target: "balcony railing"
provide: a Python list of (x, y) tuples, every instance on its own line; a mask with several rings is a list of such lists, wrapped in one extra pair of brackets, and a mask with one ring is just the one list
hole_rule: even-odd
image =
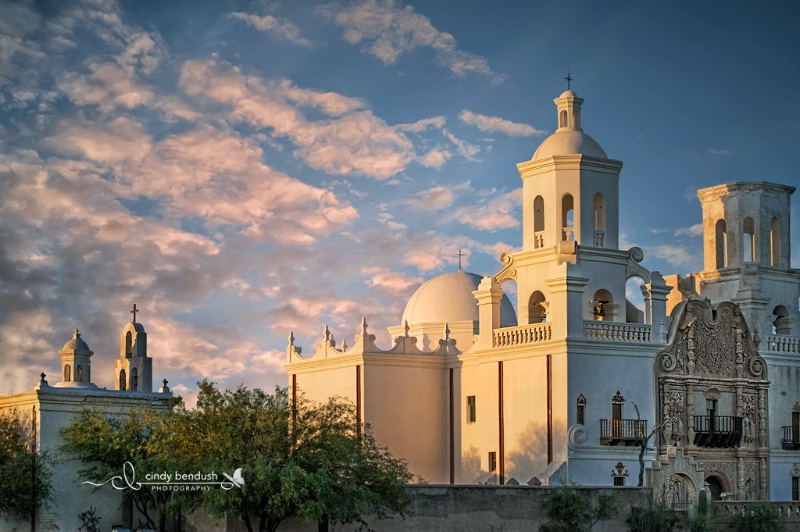
[(651, 324), (643, 324), (606, 322), (590, 320), (584, 320), (584, 337), (601, 340), (621, 342), (636, 342), (649, 343), (651, 340)]
[(551, 324), (547, 323), (535, 324), (496, 329), (493, 331), (494, 339), (493, 346), (500, 347), (522, 345), (546, 341), (550, 340), (552, 335)]
[(782, 426), (783, 431), (782, 448), (785, 450), (800, 450), (800, 427), (796, 426)]
[(760, 347), (769, 352), (774, 352), (795, 353), (800, 354), (800, 337), (784, 335), (768, 335), (765, 341), (762, 340)]
[(742, 417), (730, 416), (693, 416), (695, 434), (694, 445), (701, 447), (730, 448), (738, 446), (741, 441), (743, 430), (743, 424)]
[(594, 239), (593, 243), (594, 247), (604, 247), (604, 240), (605, 232), (603, 231), (594, 231)]
[(539, 231), (534, 233), (534, 249), (539, 249), (544, 247), (544, 231)]
[(600, 419), (600, 445), (639, 445), (641, 441), (647, 434), (647, 420), (625, 419)]

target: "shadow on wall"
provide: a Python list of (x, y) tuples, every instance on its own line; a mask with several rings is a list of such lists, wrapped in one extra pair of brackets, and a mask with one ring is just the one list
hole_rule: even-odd
[(508, 451), (505, 467), (506, 482), (513, 478), (521, 484), (526, 484), (535, 476), (540, 474), (547, 468), (547, 452), (546, 429), (545, 424), (528, 422), (524, 430), (518, 435), (516, 446)]

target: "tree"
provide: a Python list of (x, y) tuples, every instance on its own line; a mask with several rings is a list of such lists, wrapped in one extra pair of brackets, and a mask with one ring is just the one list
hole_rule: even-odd
[(37, 453), (27, 436), (16, 412), (10, 415), (0, 415), (0, 488), (0, 514), (14, 519), (29, 520), (40, 508), (48, 506), (52, 498), (52, 461), (47, 453)]
[[(409, 500), (405, 486), (412, 478), (404, 461), (396, 459), (376, 443), (369, 426), (362, 427), (353, 405), (338, 397), (320, 405), (298, 397), (290, 403), (286, 389), (277, 389), (271, 394), (241, 386), (233, 391), (220, 392), (214, 384), (204, 380), (199, 383), (200, 391), (196, 410), (179, 410), (172, 435), (181, 439), (182, 445), (168, 445), (176, 450), (184, 468), (230, 472), (241, 467), (244, 484), (240, 489), (216, 489), (203, 492), (203, 506), (214, 516), (239, 516), (249, 531), (274, 531), (282, 520), (292, 516), (319, 521), (322, 525), (359, 521), (363, 513), (373, 513), (380, 518), (393, 514), (405, 515)], [(182, 434), (191, 434), (192, 438), (182, 438)]]
[[(169, 431), (171, 412), (145, 407), (131, 409), (126, 415), (111, 415), (92, 409), (83, 410), (74, 418), (71, 424), (60, 431), (64, 441), (60, 451), (70, 454), (88, 466), (78, 471), (81, 478), (100, 485), (104, 484), (110, 479), (123, 473), (128, 461), (134, 466), (134, 471), (169, 471), (174, 467), (160, 445)], [(127, 489), (124, 493), (131, 498), (137, 510), (144, 518), (148, 527), (164, 531), (168, 513), (173, 508), (173, 492), (153, 489), (150, 485), (142, 485), (140, 489)]]
[(559, 485), (554, 491), (550, 493), (544, 504), (547, 514), (552, 520), (540, 527), (540, 532), (582, 532), (590, 530), (598, 521), (608, 519), (614, 516), (618, 511), (617, 501), (612, 495), (602, 494), (598, 496), (597, 504), (593, 505), (588, 496), (578, 492), (576, 484), (565, 482)]
[(653, 435), (662, 432), (668, 424), (673, 422), (673, 418), (670, 417), (666, 418), (660, 423), (653, 427), (651, 431), (646, 436), (641, 429), (643, 425), (641, 422), (639, 410), (637, 404), (633, 403), (634, 408), (636, 412), (637, 425), (640, 429), (639, 436), (640, 451), (639, 452), (638, 460), (640, 468), (638, 476), (638, 487), (642, 487), (644, 484), (644, 475), (645, 467), (644, 456), (648, 448), (648, 444)]

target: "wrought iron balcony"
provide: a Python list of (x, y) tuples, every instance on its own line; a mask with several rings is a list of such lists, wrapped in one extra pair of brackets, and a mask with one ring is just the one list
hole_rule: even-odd
[(694, 445), (701, 447), (728, 448), (738, 447), (741, 441), (743, 432), (743, 422), (742, 417), (730, 416), (693, 416), (695, 434), (694, 441)]
[(800, 450), (800, 427), (794, 426), (783, 426), (783, 431), (782, 448), (785, 450)]
[(600, 445), (639, 445), (641, 441), (647, 434), (647, 420), (625, 419), (600, 419)]

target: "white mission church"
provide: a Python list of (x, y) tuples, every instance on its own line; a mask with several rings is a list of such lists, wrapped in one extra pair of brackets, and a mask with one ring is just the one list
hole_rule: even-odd
[[(364, 421), (372, 425), (377, 440), (408, 461), (412, 472), (432, 483), (548, 484), (566, 476), (583, 485), (637, 485), (640, 440), (658, 426), (664, 427), (649, 441), (647, 481), (661, 496), (691, 501), (706, 483), (714, 498), (800, 500), (800, 270), (790, 269), (790, 197), (795, 187), (763, 182), (739, 182), (700, 190), (705, 244), (704, 270), (684, 277), (644, 269), (642, 249), (619, 250), (619, 176), (623, 162), (609, 158), (599, 144), (581, 129), (581, 100), (570, 89), (556, 98), (558, 129), (538, 147), (531, 160), (517, 164), (523, 187), (522, 251), (501, 254), (499, 272), (485, 277), (461, 271), (443, 274), (424, 283), (409, 300), (399, 325), (389, 329), (395, 344), (385, 351), (377, 346), (364, 320), (352, 346), (338, 346), (328, 328), (313, 353), (303, 354), (290, 334), (286, 364), (291, 391), (319, 401), (336, 394), (352, 399)], [(643, 313), (625, 299), (626, 282), (632, 277), (642, 278), (645, 309)], [(517, 315), (502, 288), (507, 282), (516, 283)]]

